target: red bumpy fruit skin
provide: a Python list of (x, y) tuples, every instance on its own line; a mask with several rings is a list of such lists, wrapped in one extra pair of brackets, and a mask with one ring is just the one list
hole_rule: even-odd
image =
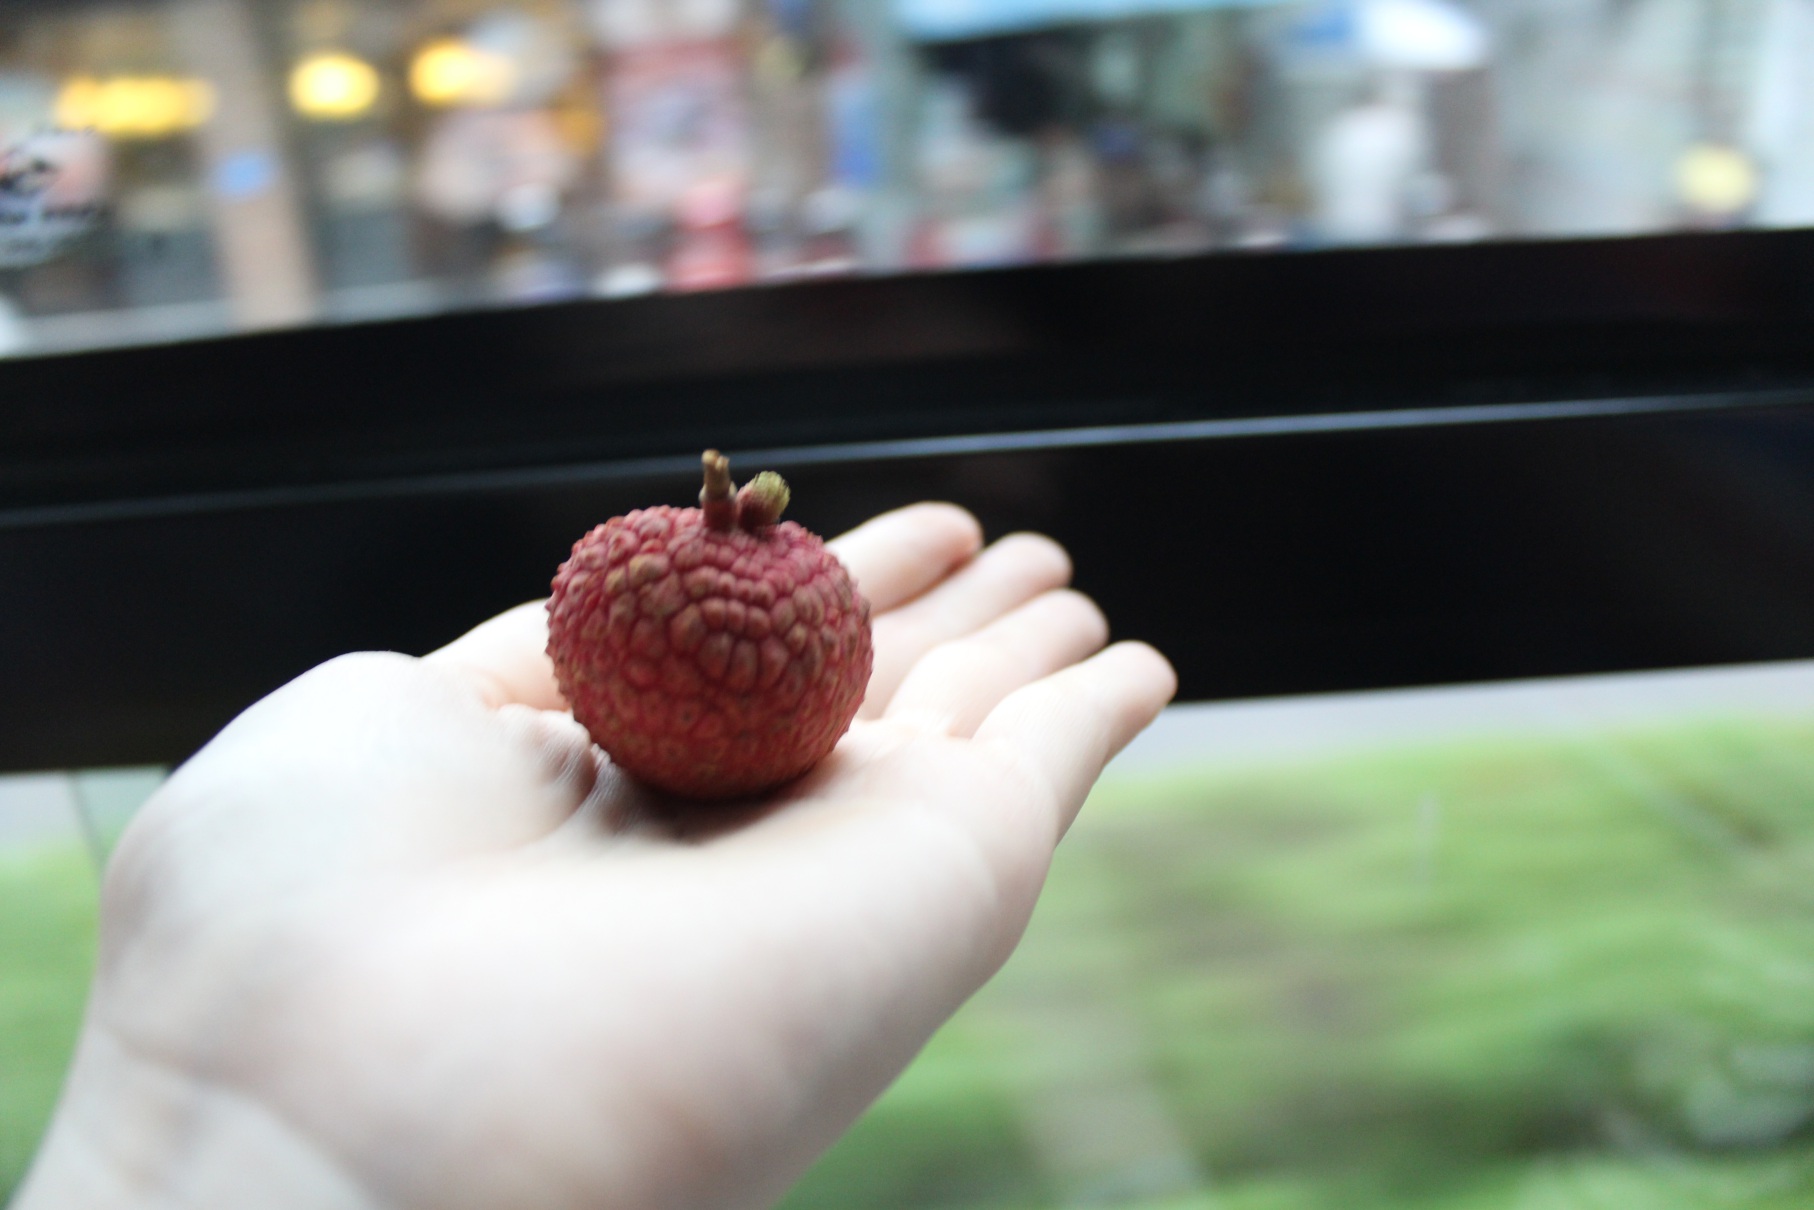
[(554, 579), (549, 606), (549, 648), (560, 688), (577, 718), (617, 765), (651, 786), (688, 798), (717, 799), (756, 794), (799, 776), (823, 758), (847, 729), (862, 700), (873, 662), (868, 606), (846, 571), (818, 537), (793, 522), (723, 531), (707, 527), (701, 509), (658, 506), (611, 519), (579, 540)]

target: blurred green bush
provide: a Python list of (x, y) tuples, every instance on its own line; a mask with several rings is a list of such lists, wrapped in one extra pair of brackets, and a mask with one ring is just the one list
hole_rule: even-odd
[(0, 850), (0, 1204), (6, 1201), (22, 1176), (53, 1107), (75, 1041), (93, 961), (98, 887), (90, 852), (74, 840), (17, 851)]
[(1810, 1207), (1814, 1194), (1814, 724), (1733, 722), (1566, 739), (1457, 744), (1272, 767), (1105, 781), (1061, 850), (1035, 921), (1017, 956), (796, 1192), (788, 1209), (1072, 1205), (1360, 1210), (1364, 1208)]
[[(1433, 746), (1243, 769), (1219, 768), (1104, 780), (1063, 848), (1021, 951), (786, 1201), (787, 1210), (1113, 1206), (1158, 1210), (1341, 1210), (1786, 1209), (1814, 1206), (1814, 722), (1727, 721), (1617, 734)], [(86, 855), (74, 846), (0, 856), (0, 1197), (17, 1181), (50, 1109), (73, 1041), (93, 952), (95, 881)]]

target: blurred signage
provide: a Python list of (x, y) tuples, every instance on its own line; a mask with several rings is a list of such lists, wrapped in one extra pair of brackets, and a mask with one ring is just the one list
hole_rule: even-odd
[(94, 225), (102, 210), (107, 174), (107, 156), (101, 138), (89, 132), (44, 132), (0, 150), (0, 267), (15, 268), (46, 262)]
[(1055, 26), (1106, 21), (1152, 14), (1231, 8), (1255, 8), (1288, 1), (1284, 0), (894, 0), (893, 9), (897, 21), (910, 37), (925, 41), (960, 40)]

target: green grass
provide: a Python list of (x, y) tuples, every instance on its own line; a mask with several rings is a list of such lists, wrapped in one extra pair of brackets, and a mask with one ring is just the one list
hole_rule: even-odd
[[(1782, 1210), (1814, 1203), (1814, 722), (1733, 721), (1588, 737), (1435, 746), (1272, 766), (1105, 781), (1063, 847), (1032, 927), (1018, 954), (787, 1200), (787, 1210), (1036, 1210), (1077, 1204), (1156, 1210)], [(82, 853), (71, 848), (0, 862), (0, 1196), (16, 1181), (50, 1109), (75, 1031), (92, 955), (94, 883)]]
[(1156, 1210), (1543, 1210), (1550, 1207), (1782, 1207), (1814, 1205), (1814, 723), (1731, 722), (1573, 740), (1459, 744), (1275, 767), (1104, 783), (1065, 844), (1022, 950), (789, 1200), (789, 1208), (1119, 1206)]
[(71, 844), (21, 853), (0, 853), (0, 1203), (5, 1202), (23, 1174), (51, 1112), (75, 1041), (94, 954), (97, 887), (90, 856), (79, 845)]

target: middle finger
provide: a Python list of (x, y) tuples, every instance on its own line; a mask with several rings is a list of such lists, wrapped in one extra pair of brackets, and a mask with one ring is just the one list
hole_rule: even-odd
[(1069, 583), (1072, 562), (1061, 546), (1040, 534), (1014, 534), (997, 541), (947, 579), (900, 608), (881, 614), (874, 619), (874, 669), (859, 717), (874, 718), (882, 714), (910, 668), (935, 645), (973, 633), (1038, 595)]

